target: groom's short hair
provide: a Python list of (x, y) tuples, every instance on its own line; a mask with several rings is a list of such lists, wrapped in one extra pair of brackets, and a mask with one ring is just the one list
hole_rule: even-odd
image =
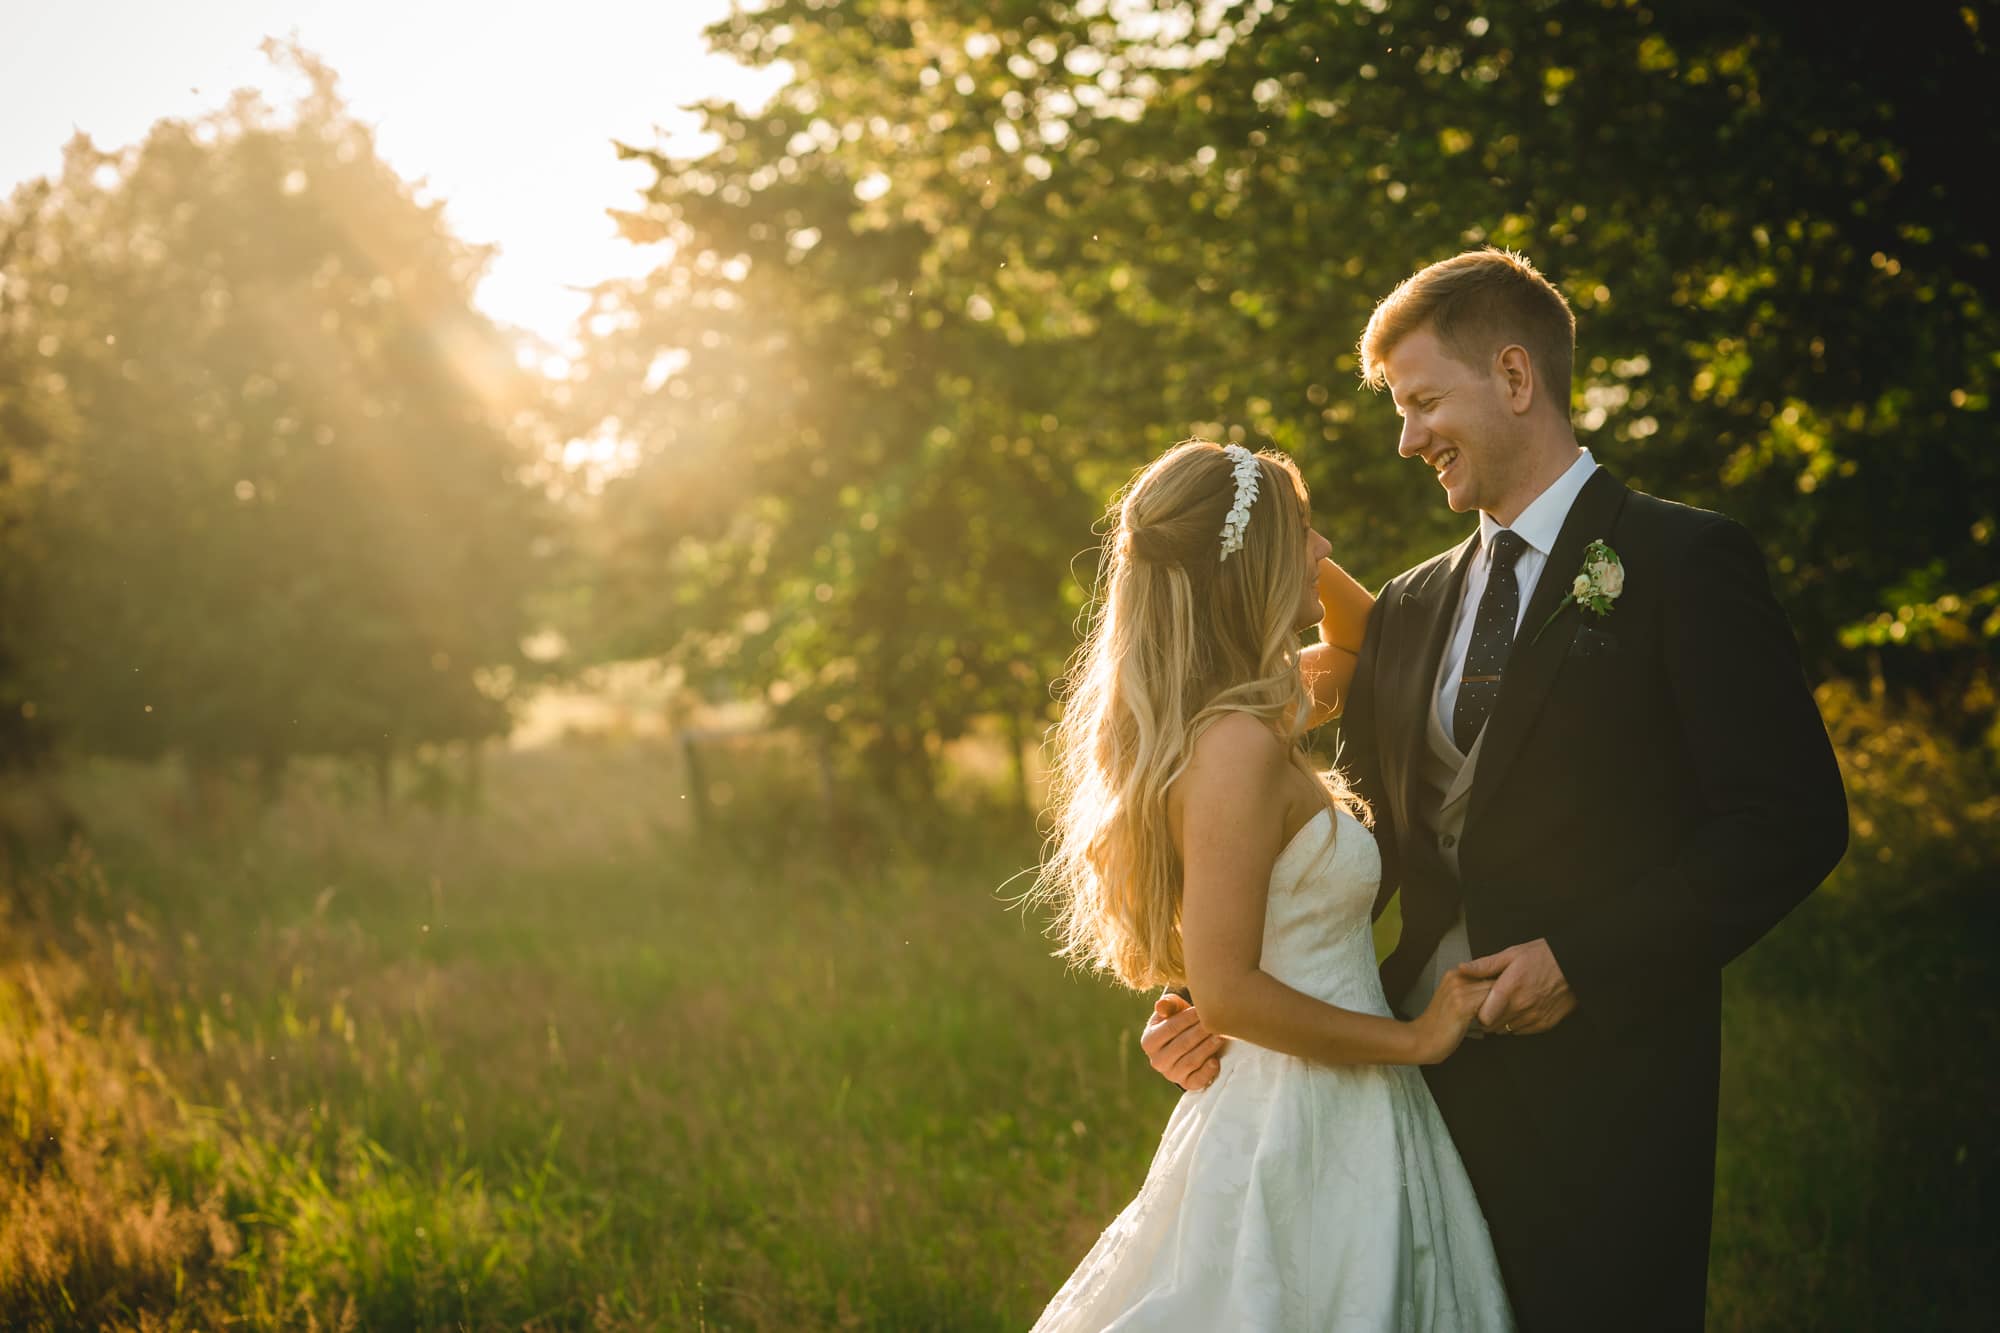
[(1429, 265), (1409, 277), (1378, 303), (1359, 341), (1360, 362), (1363, 381), (1378, 390), (1388, 387), (1381, 362), (1406, 337), (1428, 324), (1452, 358), (1481, 370), (1500, 348), (1517, 342), (1529, 352), (1538, 380), (1547, 387), (1559, 412), (1568, 413), (1575, 334), (1575, 318), (1564, 296), (1523, 255), (1490, 246)]

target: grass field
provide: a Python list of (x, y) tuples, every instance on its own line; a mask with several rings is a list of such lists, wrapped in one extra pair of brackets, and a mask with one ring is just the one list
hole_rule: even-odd
[[(998, 809), (949, 812), (913, 831), (919, 845), (833, 852), (808, 815), (740, 798), (720, 845), (702, 846), (687, 829), (670, 753), (639, 743), (496, 753), (479, 813), (376, 808), (332, 774), (307, 774), (273, 811), (194, 828), (173, 773), (105, 764), (75, 767), (64, 781), (92, 836), (58, 864), (9, 875), (0, 930), (0, 1327), (990, 1329), (1023, 1327), (1138, 1183), (1173, 1099), (1135, 1049), (1146, 999), (1064, 974), (1001, 886), (1035, 851), (1018, 819)], [(1711, 1326), (1723, 1328), (1972, 1328), (1993, 1304), (1996, 977), (1990, 798), (1950, 788), (1942, 813), (1909, 786), (1962, 781), (1949, 756), (1872, 733), (1847, 754), (1866, 828), (1838, 877), (1731, 973)]]

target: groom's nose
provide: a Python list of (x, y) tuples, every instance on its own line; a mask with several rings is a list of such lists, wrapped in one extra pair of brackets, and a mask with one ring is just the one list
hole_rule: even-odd
[(1428, 432), (1422, 428), (1414, 418), (1407, 417), (1403, 420), (1398, 449), (1400, 456), (1407, 458), (1415, 457), (1420, 453), (1428, 437)]

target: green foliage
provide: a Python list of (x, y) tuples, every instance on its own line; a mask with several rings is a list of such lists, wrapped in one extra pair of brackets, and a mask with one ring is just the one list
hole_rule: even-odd
[[(671, 751), (517, 753), (494, 765), (492, 809), (476, 819), (329, 811), (310, 768), (246, 837), (207, 852), (161, 817), (173, 776), (108, 763), (77, 767), (69, 789), (100, 831), (101, 855), (0, 882), (6, 914), (0, 984), (59, 974), (66, 983), (32, 1014), (0, 1005), (0, 1089), (13, 1085), (8, 1053), (59, 1040), (78, 1046), (93, 1071), (67, 1103), (33, 1102), (20, 1140), (32, 1145), (52, 1123), (89, 1118), (74, 1150), (100, 1167), (66, 1187), (88, 1219), (114, 1219), (152, 1152), (174, 1217), (222, 1237), (217, 1252), (180, 1252), (181, 1282), (115, 1288), (129, 1313), (199, 1310), (202, 1325), (417, 1327), (821, 1327), (1000, 1327), (1052, 1282), (1067, 1250), (1085, 1245), (1145, 1158), (1171, 1092), (1145, 1072), (1128, 1032), (1142, 1001), (1065, 975), (1027, 924), (1006, 914), (992, 867), (1022, 864), (1027, 846), (992, 834), (990, 811), (958, 825), (960, 858), (830, 873), (824, 848), (802, 847), (779, 868), (746, 872), (630, 815), (634, 788), (674, 795)], [(1001, 1043), (982, 1061), (956, 1059), (1004, 1028), (1064, 1038)], [(0, 1220), (37, 1178), (0, 1173)], [(85, 1309), (107, 1308), (102, 1275), (71, 1285)], [(86, 1224), (55, 1246), (65, 1261), (101, 1240)]]
[[(0, 627), (23, 624), (34, 592), (37, 550), (29, 525), (47, 485), (50, 446), (58, 429), (58, 408), (35, 384), (32, 353), (17, 336), (0, 336)], [(24, 648), (18, 637), (0, 634), (0, 770), (30, 766), (45, 757), (52, 745), (46, 727), (37, 721), (38, 708), (26, 694), (20, 661)], [(22, 264), (33, 233), (0, 215), (0, 275)], [(26, 190), (16, 202), (23, 209), (35, 208), (37, 193), (46, 193), (47, 184)], [(13, 298), (0, 305), (0, 329), (11, 335)]]
[[(1763, 539), (1814, 670), (1851, 669), (1842, 627), (1956, 616), (2000, 583), (1993, 536), (2000, 463), (1990, 445), (2000, 271), (1971, 200), (2000, 131), (1978, 102), (1996, 72), (1976, 9), (1869, 10), (1832, 25), (1811, 14), (1549, 0), (1501, 8), (1469, 3), (1254, 4), (1149, 10), (1051, 0), (995, 6), (953, 0), (776, 0), (717, 24), (716, 44), (750, 62), (787, 61), (795, 74), (766, 109), (704, 108), (719, 146), (693, 161), (666, 160), (633, 231), (675, 239), (676, 259), (646, 283), (604, 293), (587, 403), (643, 443), (641, 471), (613, 494), (618, 603), (644, 609), (625, 648), (662, 648), (791, 702), (794, 717), (950, 729), (1013, 673), (1029, 697), (1060, 671), (1070, 554), (1088, 548), (1086, 518), (1134, 465), (1190, 433), (1294, 450), (1315, 488), (1338, 559), (1380, 579), (1461, 532), (1418, 471), (1395, 456), (1390, 405), (1356, 390), (1354, 343), (1374, 301), (1420, 264), (1484, 242), (1522, 248), (1564, 287), (1581, 319), (1573, 412), (1582, 438), (1642, 488), (1732, 512)], [(1887, 635), (1890, 679), (1978, 708), (1992, 633)]]
[(2000, 1153), (1968, 1110), (2000, 1099), (2000, 1079), (1990, 1065), (1961, 1053), (1990, 1049), (2000, 1031), (2000, 1008), (1983, 996), (1995, 984), (2000, 928), (1992, 867), (2000, 861), (2000, 803), (1989, 753), (1956, 745), (1930, 707), (1892, 708), (1842, 683), (1819, 690), (1849, 796), (1854, 845), (1826, 885), (1725, 976), (1725, 1036), (1710, 1327), (1725, 1329), (1967, 1327), (1994, 1298), (1987, 1219), (2000, 1174)]
[(503, 339), (468, 304), (483, 256), (452, 238), (438, 212), (380, 162), (367, 129), (347, 115), (323, 66), (290, 51), (311, 90), (286, 118), (247, 95), (199, 123), (162, 122), (136, 149), (103, 153), (79, 136), (58, 178), (19, 192), (0, 216), (9, 262), (0, 339), (0, 537), (11, 553), (4, 670), (0, 699), (88, 752), (258, 759), (270, 775), (297, 753), (390, 753), (422, 742), (484, 736), (504, 727), (508, 674), (519, 665), (531, 546), (545, 524), (513, 436), (534, 400)]
[[(998, 810), (976, 806), (950, 824), (956, 854), (869, 860), (846, 872), (814, 841), (747, 866), (701, 852), (681, 824), (636, 810), (635, 790), (678, 812), (675, 753), (635, 746), (494, 755), (489, 809), (475, 817), (341, 808), (312, 764), (252, 831), (216, 847), (189, 840), (173, 820), (174, 775), (120, 763), (77, 765), (66, 791), (97, 831), (96, 847), (44, 872), (0, 876), (0, 1322), (10, 1327), (485, 1328), (1023, 1328), (1138, 1185), (1175, 1096), (1145, 1065), (1135, 1038), (1149, 1000), (1064, 971), (1032, 924), (1005, 908), (1003, 880), (1034, 855)], [(1998, 1030), (1991, 866), (2000, 822), (1986, 771), (1915, 718), (1839, 691), (1825, 697), (1854, 799), (1855, 852), (1834, 880), (1728, 973), (1711, 1328), (1960, 1328), (1997, 1295), (1982, 1227), (2000, 1166), (1985, 1120), (1999, 1090), (1983, 1052)]]

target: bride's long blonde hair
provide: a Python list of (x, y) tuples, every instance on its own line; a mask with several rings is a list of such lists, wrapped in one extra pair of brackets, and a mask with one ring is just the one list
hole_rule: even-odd
[[(1068, 692), (1053, 741), (1051, 834), (1031, 900), (1051, 907), (1058, 955), (1110, 974), (1136, 990), (1186, 982), (1180, 928), (1182, 864), (1168, 828), (1167, 791), (1189, 762), (1198, 735), (1226, 712), (1248, 713), (1289, 739), (1301, 736), (1311, 701), (1299, 668), (1298, 615), (1309, 509), (1306, 488), (1292, 460), (1270, 449), (1256, 454), (1259, 487), (1240, 549), (1220, 560), (1222, 530), (1236, 498), (1232, 456), (1214, 442), (1181, 442), (1138, 473), (1111, 505), (1087, 627), (1067, 675)], [(1296, 744), (1290, 756), (1330, 807), (1349, 799), (1337, 776), (1317, 773)]]

